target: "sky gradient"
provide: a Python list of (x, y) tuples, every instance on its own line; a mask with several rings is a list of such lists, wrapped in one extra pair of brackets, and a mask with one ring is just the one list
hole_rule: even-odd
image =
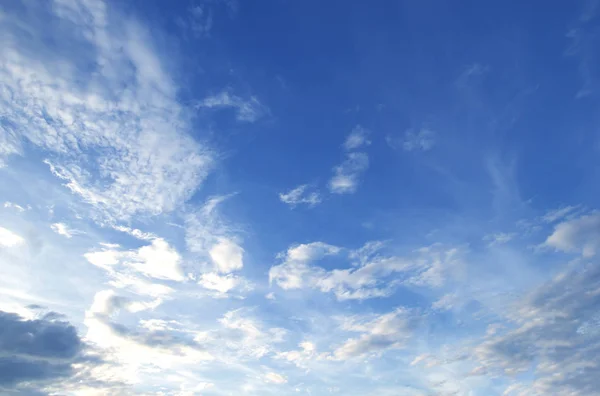
[(200, 395), (589, 396), (600, 395), (600, 51), (600, 1), (376, 1), (207, 0), (185, 1), (18, 0), (0, 3), (0, 393), (32, 395)]

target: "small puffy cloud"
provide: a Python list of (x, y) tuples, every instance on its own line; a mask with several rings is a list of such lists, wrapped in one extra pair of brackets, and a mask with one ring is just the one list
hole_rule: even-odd
[(431, 129), (423, 128), (417, 131), (411, 129), (405, 132), (404, 136), (400, 138), (398, 137), (389, 136), (386, 138), (388, 145), (395, 149), (402, 149), (406, 151), (428, 151), (434, 147), (436, 140), (436, 134)]
[(51, 225), (51, 229), (58, 234), (66, 237), (67, 238), (72, 238), (72, 236), (81, 233), (80, 231), (72, 229), (69, 226), (64, 223), (54, 223)]
[(342, 329), (346, 331), (361, 333), (359, 337), (351, 338), (335, 349), (329, 359), (334, 360), (345, 360), (372, 355), (379, 355), (388, 350), (402, 348), (413, 334), (414, 330), (414, 319), (408, 310), (402, 309), (396, 309), (395, 311), (372, 318), (351, 317), (344, 320), (342, 324)]
[(279, 384), (284, 384), (288, 381), (286, 377), (280, 374), (273, 372), (268, 372), (264, 377), (265, 381), (270, 383)]
[(295, 207), (301, 204), (305, 204), (310, 207), (315, 206), (321, 202), (321, 197), (318, 191), (308, 191), (310, 186), (306, 184), (305, 185), (301, 185), (287, 192), (278, 194), (281, 201), (291, 206), (291, 207)]
[(367, 146), (372, 143), (368, 140), (369, 131), (358, 124), (351, 132), (347, 137), (343, 145), (343, 146), (346, 151), (354, 150), (363, 146)]
[(362, 175), (367, 169), (369, 165), (369, 159), (367, 153), (357, 152), (347, 153), (345, 161), (343, 163), (333, 168), (334, 175), (329, 182), (329, 189), (332, 193), (339, 194), (350, 194), (356, 191)]
[(585, 257), (591, 257), (595, 255), (600, 247), (600, 213), (596, 212), (584, 215), (574, 219), (562, 222), (556, 225), (552, 234), (546, 240), (544, 245), (559, 250), (566, 252), (579, 252)]
[(7, 247), (7, 248), (14, 247), (18, 245), (22, 244), (26, 241), (21, 236), (3, 227), (0, 227), (0, 246)]
[(221, 273), (228, 273), (242, 269), (243, 265), (243, 258), (244, 250), (235, 242), (229, 239), (221, 238), (221, 240), (210, 249), (209, 253), (217, 271)]
[(269, 112), (268, 108), (262, 104), (260, 102), (257, 98), (253, 96), (248, 99), (244, 99), (225, 90), (216, 94), (205, 98), (195, 106), (199, 109), (203, 108), (210, 109), (222, 109), (229, 108), (235, 110), (237, 120), (243, 122), (255, 122), (261, 118)]

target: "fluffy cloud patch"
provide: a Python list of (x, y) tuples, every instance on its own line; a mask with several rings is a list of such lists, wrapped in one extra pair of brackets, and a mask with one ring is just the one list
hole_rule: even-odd
[(284, 376), (280, 374), (273, 372), (269, 372), (264, 377), (266, 382), (277, 384), (284, 384), (288, 382), (287, 378)]
[(430, 150), (435, 146), (436, 140), (436, 134), (431, 129), (423, 128), (417, 131), (411, 129), (406, 131), (403, 137), (399, 137), (387, 136), (387, 142), (393, 149), (402, 149), (405, 151), (426, 151)]
[(221, 273), (228, 273), (239, 270), (243, 268), (243, 255), (244, 251), (238, 244), (231, 240), (223, 238), (210, 249), (209, 253), (217, 271)]
[(51, 229), (58, 234), (63, 236), (67, 238), (72, 238), (74, 234), (75, 235), (80, 233), (80, 231), (70, 228), (67, 224), (63, 223), (54, 223), (52, 224), (51, 225)]
[(132, 269), (151, 278), (178, 281), (183, 281), (185, 278), (181, 264), (182, 259), (178, 252), (163, 239), (159, 238), (154, 238), (151, 243), (136, 250), (118, 250), (111, 248), (86, 253), (84, 256), (91, 264), (98, 266), (112, 273), (116, 271), (118, 266), (124, 266)]

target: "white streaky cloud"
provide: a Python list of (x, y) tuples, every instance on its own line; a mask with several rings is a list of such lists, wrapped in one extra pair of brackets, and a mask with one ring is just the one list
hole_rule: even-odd
[(361, 176), (367, 169), (369, 165), (369, 159), (367, 153), (357, 152), (347, 153), (345, 162), (333, 168), (334, 175), (329, 182), (329, 189), (332, 193), (339, 194), (350, 194), (356, 192)]
[(552, 234), (545, 241), (544, 245), (565, 252), (579, 252), (585, 257), (591, 257), (595, 255), (600, 247), (600, 212), (593, 212), (571, 220), (567, 220), (556, 225)]
[[(190, 196), (207, 175), (213, 164), (213, 155), (210, 149), (198, 143), (187, 134), (190, 128), (189, 111), (178, 103), (176, 86), (161, 62), (163, 55), (156, 52), (150, 32), (135, 21), (117, 16), (109, 18), (106, 3), (100, 2), (56, 1), (48, 14), (47, 8), (30, 6), (28, 12), (5, 19), (0, 28), (3, 48), (0, 65), (0, 103), (3, 109), (3, 116), (12, 127), (0, 129), (3, 162), (9, 161), (7, 155), (23, 154), (21, 143), (25, 141), (50, 153), (48, 163), (53, 174), (64, 180), (67, 187), (93, 206), (106, 219), (127, 219), (136, 214), (156, 214), (173, 210)], [(55, 25), (71, 24), (74, 29), (62, 30), (60, 40), (54, 40), (56, 47), (51, 52), (42, 44), (46, 35), (39, 24), (31, 23), (24, 15), (51, 21)], [(29, 26), (28, 35), (22, 35), (19, 26)]]
[(63, 223), (53, 223), (50, 227), (54, 232), (67, 238), (72, 238), (74, 235), (81, 234), (81, 231), (70, 228), (67, 224)]
[(542, 216), (542, 220), (547, 223), (553, 223), (563, 219), (569, 215), (574, 214), (572, 213), (581, 207), (577, 205), (575, 206), (566, 206), (562, 207), (549, 211)]
[(370, 145), (372, 143), (368, 139), (369, 131), (358, 124), (351, 132), (347, 137), (343, 145), (344, 149), (347, 151), (354, 150), (361, 147)]
[(235, 240), (234, 232), (231, 228), (221, 217), (219, 211), (219, 207), (227, 200), (236, 194), (231, 194), (227, 195), (209, 197), (199, 210), (188, 213), (185, 217), (185, 237), (187, 249), (192, 253), (209, 256), (209, 251), (223, 239)]
[(309, 207), (313, 207), (320, 203), (322, 199), (318, 191), (308, 191), (310, 186), (306, 184), (294, 188), (284, 193), (280, 193), (279, 196), (280, 200), (293, 208), (301, 204), (305, 204)]
[(516, 237), (516, 233), (496, 233), (494, 234), (489, 234), (484, 236), (483, 239), (484, 241), (488, 242), (488, 247), (492, 247), (498, 245), (505, 244), (509, 242)]
[[(25, 211), (26, 209), (23, 207), (19, 205), (8, 201), (3, 204), (4, 208), (13, 209), (16, 211), (21, 213)], [(1, 152), (0, 155), (1, 157)]]
[(217, 271), (225, 274), (242, 269), (243, 267), (243, 255), (244, 251), (238, 244), (231, 240), (223, 238), (210, 249), (209, 253)]
[(22, 244), (25, 242), (24, 238), (17, 234), (3, 227), (0, 227), (0, 246), (9, 248), (17, 246)]
[(444, 295), (433, 303), (431, 307), (435, 310), (444, 311), (449, 311), (454, 309), (461, 305), (461, 300), (459, 296), (455, 293), (450, 293)]
[(398, 349), (403, 347), (413, 334), (414, 330), (414, 319), (409, 311), (403, 308), (399, 308), (392, 312), (370, 318), (353, 317), (345, 318), (341, 325), (342, 329), (346, 331), (360, 333), (359, 337), (349, 339), (339, 346), (333, 352), (328, 358), (332, 360), (341, 361), (373, 355), (379, 355), (391, 349)]
[(243, 122), (255, 122), (261, 118), (269, 112), (268, 108), (262, 104), (260, 102), (257, 98), (253, 96), (247, 99), (234, 95), (227, 91), (223, 91), (216, 94), (205, 98), (197, 104), (197, 108), (217, 109), (230, 108), (235, 110), (237, 120)]
[(287, 378), (283, 375), (274, 372), (270, 372), (266, 374), (264, 378), (266, 382), (276, 384), (284, 384), (288, 382)]
[(436, 140), (436, 134), (431, 129), (423, 128), (417, 131), (411, 129), (406, 131), (403, 137), (401, 138), (388, 135), (386, 139), (389, 146), (395, 149), (402, 149), (405, 151), (426, 151), (430, 150), (435, 146)]

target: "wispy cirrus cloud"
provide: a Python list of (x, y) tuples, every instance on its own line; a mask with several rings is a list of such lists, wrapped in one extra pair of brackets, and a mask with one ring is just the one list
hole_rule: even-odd
[(269, 113), (269, 109), (259, 101), (256, 97), (252, 96), (246, 99), (231, 93), (227, 90), (225, 90), (210, 96), (208, 96), (196, 104), (196, 108), (201, 109), (212, 109), (216, 110), (221, 109), (232, 109), (235, 111), (236, 119), (241, 122), (255, 122)]

